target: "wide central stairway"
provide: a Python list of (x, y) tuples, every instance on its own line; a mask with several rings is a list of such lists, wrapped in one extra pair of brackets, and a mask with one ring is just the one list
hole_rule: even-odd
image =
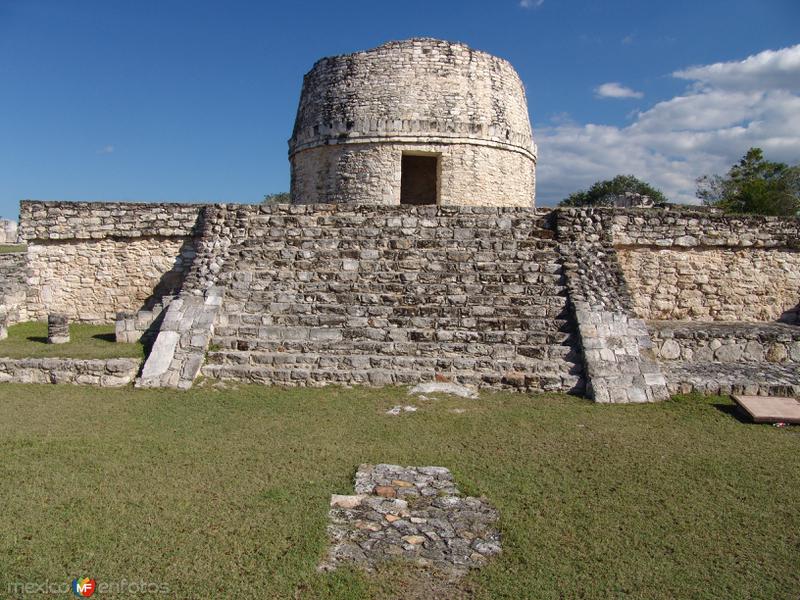
[(411, 384), (436, 380), (498, 388), (582, 392), (584, 385), (576, 328), (570, 313), (552, 225), (544, 212), (515, 209), (445, 207), (328, 208), (284, 213), (255, 210), (248, 220), (246, 240), (229, 246), (218, 280), (225, 293), (203, 374), (212, 378), (283, 385), (366, 384)]

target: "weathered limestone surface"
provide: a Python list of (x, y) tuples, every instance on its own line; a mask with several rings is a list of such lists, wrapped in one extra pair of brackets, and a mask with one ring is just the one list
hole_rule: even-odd
[(649, 321), (648, 326), (653, 340), (655, 353), (660, 360), (667, 361), (741, 363), (772, 363), (783, 364), (796, 363), (800, 373), (800, 327), (781, 323), (715, 323), (676, 321)]
[(22, 359), (0, 358), (0, 382), (58, 384), (62, 383), (108, 387), (117, 387), (126, 385), (132, 382), (139, 368), (140, 360), (133, 358), (120, 358), (105, 360), (98, 359), (32, 358)]
[(352, 384), (412, 384), (444, 377), (461, 384), (541, 390), (581, 391), (583, 383), (574, 333), (566, 308), (566, 291), (552, 228), (546, 214), (534, 210), (456, 207), (386, 207), (332, 205), (324, 206), (252, 207), (245, 218), (241, 208), (224, 216), (238, 225), (229, 229), (240, 239), (229, 246), (217, 283), (225, 289), (225, 302), (215, 328), (214, 344), (222, 349), (211, 352), (203, 373), (216, 378), (295, 385)]
[(496, 527), (498, 513), (484, 498), (464, 497), (457, 488), (448, 469), (441, 467), (403, 467), (396, 465), (360, 465), (356, 475), (355, 496), (332, 495), (328, 534), (332, 547), (319, 569), (331, 570), (342, 564), (354, 564), (369, 571), (382, 562), (390, 560), (408, 561), (418, 566), (435, 567), (448, 574), (458, 576), (466, 574), (470, 569), (483, 567), (491, 557), (501, 553), (500, 534)]
[(47, 342), (51, 344), (59, 344), (68, 343), (70, 339), (69, 320), (67, 316), (63, 314), (52, 313), (48, 315), (47, 322)]
[(78, 321), (104, 323), (113, 322), (118, 312), (134, 312), (157, 302), (163, 295), (177, 293), (195, 254), (193, 235), (201, 210), (199, 205), (115, 203), (25, 202), (20, 207), (22, 235), (28, 242), (26, 271), (28, 296), (20, 308), (19, 320), (42, 320), (51, 312), (61, 312)]
[(174, 298), (173, 296), (165, 295), (148, 310), (141, 310), (134, 313), (122, 312), (117, 314), (115, 322), (115, 341), (122, 343), (134, 343), (140, 341), (146, 343), (152, 340), (157, 334), (157, 330), (160, 326), (160, 319), (163, 315), (165, 309)]
[(566, 209), (557, 213), (558, 233), (566, 280), (579, 331), (587, 380), (587, 391), (595, 401), (608, 403), (651, 402), (668, 398), (666, 380), (655, 358), (645, 323), (634, 315), (625, 282), (606, 222), (607, 212), (588, 209)]
[(608, 215), (608, 222), (638, 317), (656, 320), (747, 321), (770, 321), (779, 319), (797, 323), (800, 303), (800, 219), (753, 216), (730, 216), (703, 210), (693, 209), (676, 211), (631, 211)]
[(800, 378), (797, 364), (777, 364), (766, 362), (757, 363), (687, 362), (676, 361), (663, 364), (671, 394), (695, 392), (714, 395), (726, 395), (735, 394), (771, 396), (789, 396), (800, 397)]
[(652, 321), (647, 324), (651, 332), (655, 351), (666, 375), (671, 393), (688, 393), (693, 391), (716, 394), (738, 393), (756, 395), (800, 394), (800, 327), (779, 323)]
[(723, 214), (718, 211), (699, 207), (676, 207), (666, 210), (649, 210), (605, 211), (616, 247), (638, 247), (699, 249), (712, 247), (723, 248), (800, 249), (800, 218), (787, 218)]
[(137, 382), (137, 387), (170, 387), (188, 390), (199, 373), (213, 333), (213, 326), (218, 310), (222, 303), (222, 290), (213, 287), (204, 297), (186, 294), (170, 302), (157, 336)]
[(715, 248), (709, 249), (654, 249), (646, 247), (627, 250), (617, 250), (634, 300), (634, 311), (643, 318), (654, 320), (749, 321), (772, 321), (787, 317), (794, 321), (800, 299), (800, 250)]
[[(21, 228), (30, 241), (27, 255), (0, 255), (0, 290), (6, 294), (0, 309), (9, 322), (63, 310), (76, 320), (112, 321), (121, 307), (127, 314), (119, 319), (119, 337), (133, 340), (145, 332), (178, 333), (165, 336), (144, 380), (146, 385), (190, 386), (212, 337), (216, 346), (202, 372), (211, 377), (270, 384), (323, 385), (327, 383), (410, 384), (447, 379), (472, 386), (580, 392), (585, 388), (600, 401), (643, 401), (665, 396), (664, 374), (671, 390), (747, 388), (743, 378), (752, 377), (761, 390), (798, 384), (795, 329), (752, 322), (749, 330), (739, 320), (780, 318), (786, 323), (797, 323), (796, 261), (798, 240), (798, 219), (739, 218), (697, 210), (613, 209), (540, 211), (526, 208), (384, 206), (344, 204), (301, 206), (210, 205), (175, 208), (178, 218), (169, 219), (173, 205), (25, 203)], [(699, 329), (654, 330), (655, 349), (639, 312), (653, 305), (647, 291), (663, 271), (649, 272), (655, 256), (662, 256), (690, 281), (697, 289), (676, 286), (675, 298), (696, 296), (687, 319), (717, 319)], [(672, 318), (685, 309), (674, 299), (664, 309)], [(182, 301), (170, 314), (162, 308), (175, 294)], [(706, 259), (719, 253), (727, 267), (711, 267)], [(744, 292), (744, 279), (767, 276)], [(719, 332), (733, 318), (738, 320), (730, 335)], [(725, 290), (741, 299), (720, 304)], [(23, 279), (29, 284), (24, 298), (19, 292)]]
[(19, 244), (19, 235), (17, 222), (6, 219), (0, 219), (0, 244), (9, 245)]
[(175, 292), (180, 286), (183, 273), (194, 256), (194, 250), (188, 241), (178, 238), (140, 238), (136, 239), (109, 239), (55, 243), (32, 243), (28, 246), (29, 290), (25, 315), (25, 320), (43, 319), (54, 310), (65, 313), (75, 320), (100, 323), (114, 322), (117, 312), (138, 310), (162, 294)]
[(25, 312), (25, 308), (27, 284), (27, 261), (25, 252), (0, 253), (0, 306), (5, 317), (6, 325), (13, 324), (20, 321), (20, 311)]
[[(350, 202), (392, 205), (400, 204), (401, 190), (400, 168), (403, 152), (409, 151), (409, 140), (402, 143), (366, 143), (315, 147), (294, 155), (293, 203), (333, 202), (337, 203)], [(500, 148), (466, 143), (432, 143), (424, 137), (413, 145), (414, 151), (439, 154), (439, 205), (508, 206), (531, 207), (533, 194), (519, 190), (533, 190), (535, 185), (535, 173), (529, 157)], [(480, 178), (470, 175), (472, 171), (481, 171)]]
[(400, 158), (402, 151), (440, 153), (441, 194), (439, 204), (514, 206), (533, 206), (536, 151), (532, 136), (524, 88), (518, 74), (508, 62), (460, 44), (430, 39), (414, 39), (400, 42), (390, 42), (372, 50), (319, 60), (305, 77), (290, 149), (292, 168), (292, 198), (295, 203), (354, 202), (377, 204), (400, 204)]
[(21, 201), (20, 206), (20, 236), (27, 241), (68, 240), (81, 240), (115, 238), (182, 238), (190, 236), (195, 227), (202, 204), (107, 202), (77, 202)]

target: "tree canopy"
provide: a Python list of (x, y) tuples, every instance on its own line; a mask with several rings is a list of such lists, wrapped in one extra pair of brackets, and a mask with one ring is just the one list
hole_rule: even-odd
[(278, 193), (266, 194), (263, 199), (262, 204), (268, 205), (281, 204), (287, 204), (291, 203), (291, 196), (289, 192), (280, 192)]
[(623, 196), (627, 193), (631, 193), (649, 197), (656, 204), (666, 203), (667, 199), (659, 190), (631, 175), (618, 175), (612, 179), (596, 182), (588, 190), (575, 192), (560, 202), (560, 206), (570, 206), (574, 207), (587, 206), (613, 206), (617, 197)]
[(701, 199), (704, 205), (717, 207), (729, 212), (758, 214), (780, 216), (793, 216), (800, 215), (800, 165), (790, 166), (784, 163), (765, 160), (762, 149), (754, 147), (749, 149), (740, 161), (731, 167), (726, 176), (712, 175), (705, 175), (697, 179), (697, 197)]

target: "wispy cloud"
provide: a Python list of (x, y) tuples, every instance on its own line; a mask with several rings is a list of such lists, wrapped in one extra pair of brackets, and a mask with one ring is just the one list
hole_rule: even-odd
[(558, 201), (572, 192), (621, 173), (630, 173), (658, 187), (674, 202), (696, 203), (695, 178), (703, 174), (723, 173), (752, 146), (761, 147), (769, 159), (793, 164), (800, 161), (800, 59), (800, 45), (789, 48), (765, 51), (741, 60), (692, 67), (672, 73), (674, 77), (687, 80), (690, 84), (683, 93), (655, 104), (648, 109), (634, 114), (630, 125), (623, 127), (602, 124), (554, 123), (539, 129), (536, 137), (541, 156), (537, 167), (538, 197), (544, 200)]
[(533, 9), (538, 8), (542, 6), (545, 0), (520, 0), (519, 4), (521, 8), (529, 9)]
[(634, 99), (642, 98), (644, 94), (622, 85), (616, 82), (608, 82), (599, 86), (594, 89), (595, 95), (600, 98), (612, 98), (619, 99), (636, 98)]
[(633, 43), (634, 39), (634, 34), (628, 34), (621, 39), (621, 43), (624, 45), (629, 45)]
[(97, 154), (101, 154), (101, 155), (114, 153), (115, 149), (115, 145), (107, 145), (97, 151)]

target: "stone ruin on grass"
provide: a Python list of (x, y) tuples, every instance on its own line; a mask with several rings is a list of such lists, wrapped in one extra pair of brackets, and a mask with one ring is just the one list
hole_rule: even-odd
[[(642, 199), (622, 198), (623, 209), (535, 209), (535, 151), (523, 85), (510, 63), (460, 44), (417, 38), (317, 62), (305, 78), (289, 152), (292, 172), (292, 205), (84, 203), (23, 201), (20, 205), (20, 235), (26, 251), (0, 254), (0, 313), (7, 324), (46, 319), (50, 313), (63, 313), (74, 322), (103, 323), (115, 321), (119, 342), (142, 340), (152, 347), (137, 385), (189, 389), (199, 374), (214, 380), (290, 386), (355, 385), (413, 385), (444, 381), (481, 388), (582, 394), (600, 402), (650, 402), (682, 392), (800, 395), (800, 219), (729, 215), (693, 207), (633, 208)], [(28, 367), (1, 358), (12, 381)]]
[(347, 564), (370, 570), (387, 561), (401, 561), (421, 567), (429, 567), (453, 576), (462, 576), (471, 569), (483, 567), (489, 559), (501, 552), (500, 534), (496, 526), (498, 513), (484, 498), (464, 497), (458, 489), (449, 470), (442, 467), (405, 467), (387, 464), (363, 465), (358, 468), (355, 479), (355, 495), (332, 495), (330, 503), (330, 524), (328, 528), (331, 547), (319, 569), (332, 570), (340, 565)]

